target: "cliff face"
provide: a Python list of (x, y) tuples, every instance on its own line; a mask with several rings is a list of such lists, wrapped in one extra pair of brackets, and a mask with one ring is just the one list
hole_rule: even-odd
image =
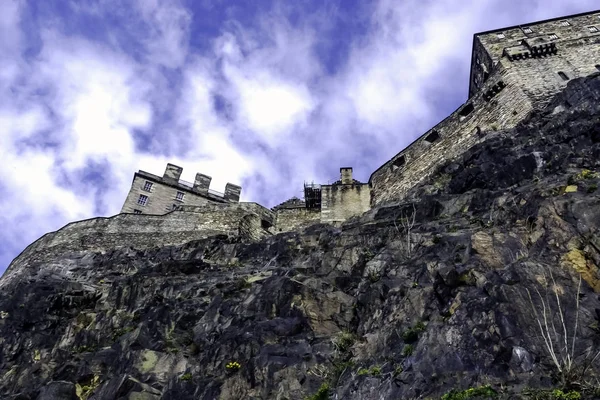
[[(554, 398), (536, 387), (579, 391), (583, 398), (595, 396), (588, 383), (596, 382), (598, 358), (594, 361), (600, 339), (600, 273), (600, 199), (598, 190), (600, 157), (600, 76), (576, 80), (544, 110), (540, 110), (511, 131), (484, 132), (480, 142), (460, 157), (441, 167), (428, 181), (414, 189), (409, 202), (379, 206), (337, 228), (317, 224), (303, 230), (263, 238), (215, 234), (178, 244), (166, 241), (153, 247), (148, 232), (136, 231), (129, 241), (99, 248), (70, 246), (61, 251), (46, 251), (43, 243), (15, 260), (0, 282), (0, 397), (10, 399), (383, 399), (436, 398), (450, 391), (472, 389), (471, 393), (496, 391), (500, 398)], [(561, 356), (574, 354), (573, 368), (567, 368)], [(549, 348), (553, 349), (558, 363), (554, 364)]]

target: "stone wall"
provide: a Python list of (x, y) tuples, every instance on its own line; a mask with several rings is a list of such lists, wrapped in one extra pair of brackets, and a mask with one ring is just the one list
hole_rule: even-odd
[(4, 276), (3, 282), (9, 281), (11, 277), (19, 273), (19, 266), (26, 265), (31, 266), (46, 274), (51, 274), (54, 269), (70, 268), (68, 265), (51, 265), (46, 262), (53, 258), (60, 259), (59, 254), (81, 254), (93, 252), (104, 253), (117, 248), (128, 247), (136, 249), (143, 249), (160, 246), (179, 245), (193, 240), (197, 240), (220, 234), (239, 236), (244, 240), (260, 239), (270, 235), (269, 230), (274, 221), (273, 212), (255, 203), (241, 203), (217, 204), (213, 203), (198, 207), (188, 206), (164, 215), (152, 215), (120, 214), (106, 218), (96, 218), (70, 223), (59, 230), (45, 235), (33, 243), (11, 262)]
[[(482, 138), (481, 133), (492, 130), (512, 128), (535, 108), (542, 107), (551, 100), (553, 95), (563, 90), (571, 79), (589, 75), (600, 70), (600, 13), (588, 13), (571, 17), (545, 21), (476, 34), (473, 45), (473, 56), (469, 91), (471, 98), (452, 114), (395, 156), (372, 174), (369, 181), (372, 188), (372, 205), (384, 202), (399, 201), (408, 195), (410, 188), (429, 176), (438, 166), (462, 153)], [(591, 26), (597, 28), (599, 32), (592, 32)]]
[[(132, 186), (128, 194), (121, 211), (123, 213), (132, 213), (137, 210), (144, 214), (148, 214), (161, 215), (173, 210), (176, 206), (187, 205), (200, 206), (216, 200), (210, 200), (193, 192), (188, 188), (177, 185), (168, 185), (144, 175), (136, 174), (133, 181)], [(141, 194), (148, 197), (146, 205), (142, 205), (138, 204), (138, 200)], [(148, 191), (144, 190), (147, 181), (152, 183), (152, 188)], [(182, 200), (177, 200), (177, 192), (185, 193)]]
[(301, 229), (302, 228), (320, 222), (321, 218), (321, 214), (319, 209), (308, 209), (304, 207), (299, 208), (284, 208), (276, 210), (276, 214), (275, 233), (284, 232)]
[[(182, 205), (200, 206), (210, 203), (238, 203), (242, 187), (227, 182), (224, 193), (217, 192), (209, 188), (212, 177), (197, 172), (194, 183), (184, 181), (180, 179), (182, 168), (172, 164), (168, 164), (162, 177), (141, 170), (134, 174), (132, 185), (121, 210), (122, 213), (130, 213), (162, 215)], [(147, 196), (146, 204), (140, 204), (140, 196)]]
[[(520, 121), (533, 109), (530, 100), (518, 85), (511, 84), (499, 89), (502, 75), (501, 70), (486, 82), (481, 91), (449, 116), (391, 159), (372, 174), (369, 180), (371, 187), (371, 205), (388, 202), (399, 201), (408, 195), (411, 188), (432, 174), (442, 164), (456, 157), (482, 139), (482, 134), (488, 131), (514, 127)], [(494, 96), (490, 98), (485, 96), (490, 91)], [(473, 111), (465, 115), (471, 107)]]
[(321, 222), (327, 223), (344, 221), (354, 216), (362, 214), (370, 209), (371, 197), (371, 192), (368, 184), (354, 183), (352, 184), (344, 184), (322, 185), (321, 210)]

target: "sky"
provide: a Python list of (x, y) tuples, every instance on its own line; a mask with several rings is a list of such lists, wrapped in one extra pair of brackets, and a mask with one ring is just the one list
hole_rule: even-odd
[(211, 189), (222, 192), (227, 182), (242, 185), (242, 201), (255, 201), (270, 208), (294, 196), (302, 197), (303, 182), (328, 183), (339, 179), (339, 167), (352, 166), (356, 180), (367, 181), (370, 173), (466, 101), (472, 37), (477, 32), (597, 9), (597, 0), (401, 0), (302, 0), (286, 1), (264, 0), (0, 0), (0, 209), (0, 274), (30, 242), (75, 220), (118, 214), (129, 190), (134, 172), (141, 169), (161, 176), (168, 161), (184, 168), (182, 178), (192, 182), (197, 171), (213, 177)]

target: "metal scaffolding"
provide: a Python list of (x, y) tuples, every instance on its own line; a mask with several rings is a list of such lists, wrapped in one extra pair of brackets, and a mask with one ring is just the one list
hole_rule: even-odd
[(321, 185), (313, 183), (308, 183), (304, 182), (304, 198), (307, 209), (321, 209)]

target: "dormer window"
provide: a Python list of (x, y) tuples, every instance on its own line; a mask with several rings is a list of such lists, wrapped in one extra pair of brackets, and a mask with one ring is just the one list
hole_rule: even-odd
[(558, 35), (554, 34), (550, 34), (549, 37), (552, 40), (556, 40), (558, 39)]
[(506, 37), (504, 33), (498, 33), (497, 36), (498, 39), (504, 39)]
[(533, 30), (529, 27), (523, 27), (522, 30), (524, 33), (529, 34), (533, 33)]
[(598, 32), (598, 28), (594, 26), (591, 26), (589, 27), (588, 28), (591, 33), (596, 33)]
[(571, 25), (569, 21), (565, 20), (564, 20), (560, 22), (561, 26), (569, 26)]

